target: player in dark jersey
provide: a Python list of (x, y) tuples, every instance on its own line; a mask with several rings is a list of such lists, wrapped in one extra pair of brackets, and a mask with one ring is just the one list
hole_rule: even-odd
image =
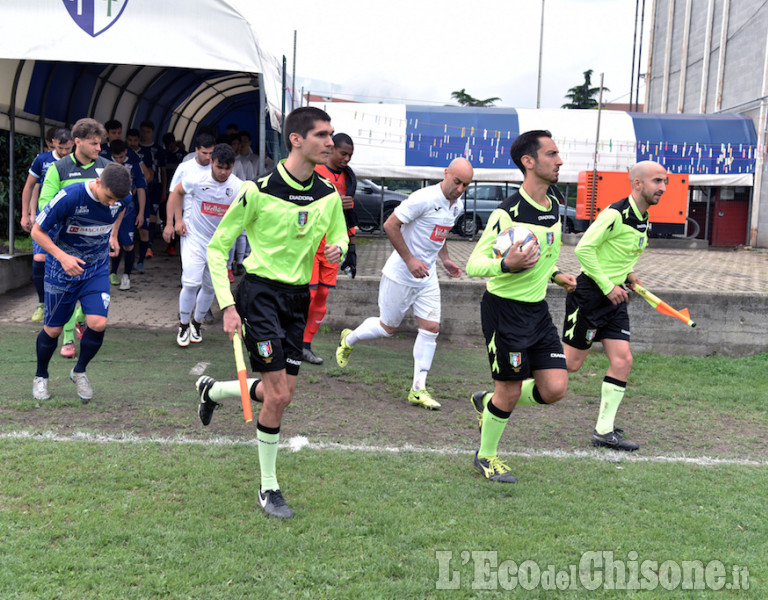
[[(48, 141), (54, 149), (38, 154), (29, 169), (28, 176), (22, 192), (22, 213), (21, 226), (26, 232), (31, 232), (36, 217), (39, 195), (49, 166), (58, 160), (71, 153), (73, 144), (71, 133), (68, 129), (56, 128)], [(38, 296), (38, 304), (31, 320), (38, 322), (43, 320), (44, 312), (44, 289), (43, 285), (46, 255), (38, 245), (33, 242), (33, 280)]]
[[(140, 142), (137, 150), (151, 174), (147, 181), (147, 205), (144, 223), (140, 231), (140, 238), (148, 243), (150, 249), (152, 248), (157, 228), (157, 216), (160, 212), (160, 204), (166, 204), (168, 183), (166, 167), (166, 157), (164, 148), (154, 140), (155, 128), (154, 123), (150, 120), (141, 121), (139, 129), (140, 135)], [(170, 254), (175, 255), (175, 247), (172, 246), (166, 250), (173, 250)]]
[[(276, 462), (282, 413), (292, 400), (302, 359), (302, 340), (310, 299), (309, 284), (315, 252), (322, 238), (326, 236), (326, 259), (338, 263), (347, 250), (348, 240), (340, 196), (332, 184), (315, 173), (314, 166), (327, 162), (333, 147), (331, 119), (324, 111), (313, 107), (301, 107), (288, 114), (284, 127), (289, 156), (272, 171), (255, 181), (246, 181), (218, 227), (208, 246), (208, 262), (217, 299), (223, 314), (223, 330), (232, 338), (244, 325), (246, 345), (253, 370), (261, 372), (262, 380), (250, 379), (249, 384), (251, 398), (264, 403), (258, 416), (257, 433), (261, 486), (258, 494), (259, 504), (268, 514), (281, 518), (294, 516), (281, 494), (276, 475)], [(204, 375), (196, 383), (200, 398), (199, 415), (204, 425), (209, 423), (218, 400), (239, 396), (239, 381), (217, 382)], [(253, 251), (244, 261), (246, 274), (239, 284), (236, 300), (232, 295), (226, 269), (228, 252), (244, 227)]]
[(45, 314), (44, 325), (37, 339), (37, 370), (33, 385), (33, 397), (38, 400), (50, 399), (48, 388), (48, 366), (58, 344), (58, 340), (78, 301), (82, 304), (87, 325), (81, 341), (80, 358), (69, 374), (83, 403), (91, 401), (93, 392), (85, 372), (88, 364), (101, 347), (107, 322), (110, 285), (108, 277), (109, 255), (117, 252), (117, 230), (126, 208), (132, 202), (130, 194), (131, 179), (128, 170), (115, 163), (109, 163), (95, 180), (81, 182), (65, 187), (47, 204), (37, 218), (31, 234), (33, 238), (48, 254), (45, 279)]
[(633, 360), (630, 348), (630, 328), (627, 308), (628, 292), (622, 285), (626, 284), (630, 289), (641, 282), (632, 269), (648, 244), (648, 209), (658, 203), (666, 188), (667, 174), (664, 166), (652, 161), (642, 161), (633, 166), (629, 173), (632, 194), (604, 209), (584, 234), (575, 251), (581, 265), (577, 288), (567, 296), (563, 339), (569, 372), (577, 372), (581, 367), (593, 343), (600, 340), (610, 364), (602, 384), (600, 410), (591, 440), (593, 445), (626, 451), (633, 451), (639, 448), (638, 444), (624, 439), (621, 430), (614, 427), (615, 416), (624, 395)]
[(313, 352), (311, 344), (327, 311), (327, 299), (330, 289), (336, 286), (338, 272), (340, 268), (348, 268), (350, 277), (354, 278), (356, 274), (355, 226), (357, 225), (357, 218), (354, 209), (354, 198), (356, 187), (356, 176), (348, 164), (355, 150), (351, 137), (343, 133), (338, 133), (333, 136), (334, 148), (327, 164), (318, 166), (314, 169), (331, 182), (340, 194), (350, 242), (348, 251), (342, 264), (328, 262), (325, 258), (325, 241), (321, 241), (314, 259), (312, 277), (310, 281), (311, 299), (306, 327), (303, 339), (303, 360), (309, 363), (318, 365), (323, 364), (324, 360)]
[[(101, 141), (105, 134), (104, 127), (98, 122), (89, 118), (77, 120), (72, 129), (72, 136), (76, 147), (72, 153), (53, 164), (47, 171), (38, 203), (39, 210), (43, 209), (55, 196), (63, 188), (71, 184), (98, 178), (109, 161), (103, 157), (99, 156)], [(76, 323), (83, 323), (83, 311), (78, 307), (73, 313), (62, 334), (62, 344), (61, 355), (67, 358), (75, 358), (74, 338)]]
[[(121, 291), (130, 290), (131, 286), (130, 278), (135, 260), (135, 245), (137, 228), (143, 225), (146, 203), (146, 182), (139, 162), (130, 162), (128, 156), (128, 149), (126, 143), (118, 139), (110, 142), (109, 151), (113, 161), (123, 165), (130, 170), (132, 181), (131, 191), (133, 198), (133, 203), (127, 210), (119, 228), (118, 239), (120, 246), (120, 253), (112, 259), (109, 278), (112, 285), (118, 285)], [(117, 273), (121, 260), (124, 260), (124, 275), (119, 279)]]
[[(493, 213), (467, 264), (467, 275), (490, 277), (481, 302), (481, 317), (494, 386), (493, 392), (480, 391), (472, 394), (471, 401), (479, 416), (482, 442), (474, 460), (475, 469), (491, 481), (513, 483), (517, 480), (497, 455), (498, 443), (514, 408), (524, 404), (551, 404), (563, 398), (567, 392), (568, 376), (564, 351), (545, 299), (548, 283), (552, 281), (570, 291), (576, 287), (576, 277), (556, 270), (561, 246), (561, 228), (557, 198), (547, 194), (549, 187), (557, 182), (559, 168), (562, 164), (558, 149), (548, 130), (535, 130), (520, 134), (509, 149), (512, 159), (525, 176), (519, 191), (503, 202)], [(516, 242), (503, 258), (495, 258), (491, 249), (500, 231), (516, 225), (523, 225), (535, 233), (539, 241), (540, 252), (532, 245), (525, 251), (521, 250), (521, 242)]]

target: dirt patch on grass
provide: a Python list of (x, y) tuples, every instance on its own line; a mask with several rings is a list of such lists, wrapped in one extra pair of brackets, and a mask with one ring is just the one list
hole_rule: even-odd
[[(476, 415), (468, 399), (477, 381), (492, 382), (482, 374), (467, 384), (440, 379), (434, 385), (434, 396), (443, 403), (440, 411), (429, 411), (407, 403), (407, 390), (393, 383), (390, 372), (373, 373), (371, 381), (362, 383), (352, 363), (349, 368), (303, 366), (295, 398), (283, 418), (282, 439), (300, 435), (314, 442), (342, 443), (403, 448), (407, 446), (466, 450), (469, 456), (479, 445)], [(168, 438), (182, 437), (202, 440), (217, 437), (245, 440), (255, 439), (255, 421), (247, 425), (243, 420), (239, 399), (229, 400), (215, 413), (211, 425), (203, 428), (197, 416), (197, 398), (189, 377), (176, 382), (146, 385), (140, 395), (123, 396), (117, 401), (105, 400), (105, 381), (94, 381), (96, 399), (84, 407), (74, 397), (74, 388), (58, 367), (56, 377), (52, 371), (51, 390), (65, 391), (71, 399), (56, 399), (42, 405), (28, 400), (6, 406), (2, 431), (49, 432), (66, 435), (81, 432), (96, 434)], [(672, 455), (705, 456), (765, 461), (768, 457), (768, 425), (756, 417), (739, 419), (737, 415), (718, 420), (714, 431), (711, 417), (699, 419), (692, 415), (675, 416), (664, 410), (666, 400), (636, 400), (630, 392), (620, 408), (616, 425), (625, 429), (627, 437), (639, 443), (642, 456)], [(589, 440), (599, 408), (598, 398), (570, 395), (564, 400), (551, 406), (523, 407), (515, 410), (500, 445), (500, 452), (592, 450)], [(376, 342), (407, 358), (411, 354), (412, 338), (396, 338)], [(473, 345), (469, 341), (440, 342), (458, 350)]]

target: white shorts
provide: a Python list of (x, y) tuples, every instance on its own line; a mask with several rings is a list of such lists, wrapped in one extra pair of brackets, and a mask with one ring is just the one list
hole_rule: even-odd
[(211, 279), (207, 264), (207, 246), (200, 241), (189, 236), (185, 236), (181, 238), (181, 248), (182, 270), (181, 282), (184, 287), (198, 288), (202, 286), (205, 289), (212, 290), (213, 288)]
[(379, 306), (381, 322), (389, 327), (398, 328), (411, 307), (415, 316), (425, 320), (439, 323), (441, 319), (441, 303), (439, 283), (435, 274), (427, 285), (418, 287), (403, 285), (395, 282), (383, 274), (379, 289)]

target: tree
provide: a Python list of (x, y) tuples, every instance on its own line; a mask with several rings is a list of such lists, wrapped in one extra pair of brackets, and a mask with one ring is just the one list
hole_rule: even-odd
[(486, 107), (494, 106), (495, 102), (502, 99), (498, 97), (493, 97), (482, 100), (475, 98), (467, 93), (463, 87), (462, 89), (451, 93), (451, 97), (455, 99), (461, 106)]
[[(570, 88), (565, 96), (566, 98), (570, 99), (570, 103), (561, 105), (562, 109), (589, 109), (598, 108), (598, 100), (594, 97), (600, 94), (600, 87), (592, 87), (591, 78), (593, 71), (591, 69), (584, 72), (584, 84)], [(607, 87), (602, 87), (602, 91), (610, 91)]]

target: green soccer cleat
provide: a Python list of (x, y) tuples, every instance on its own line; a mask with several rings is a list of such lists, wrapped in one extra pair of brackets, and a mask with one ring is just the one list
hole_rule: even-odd
[(493, 395), (487, 391), (483, 390), (474, 393), (470, 398), (471, 403), (478, 415), (478, 426), (480, 431), (482, 431), (483, 415), (484, 410), (488, 402)]
[(31, 318), (32, 322), (39, 322), (43, 321), (44, 317), (44, 303), (39, 303), (36, 308)]
[(120, 283), (120, 279), (117, 274), (118, 273), (110, 273), (109, 278), (110, 284), (113, 285), (119, 285)]
[(488, 480), (504, 483), (516, 483), (517, 479), (512, 475), (508, 466), (500, 460), (497, 456), (485, 458), (479, 458), (477, 451), (474, 458), (474, 468)]
[(341, 331), (340, 340), (339, 344), (336, 350), (336, 360), (339, 367), (344, 368), (347, 366), (350, 355), (352, 351), (352, 346), (349, 346), (346, 342), (347, 336), (352, 333), (352, 330), (347, 328)]
[(429, 392), (425, 388), (420, 390), (411, 390), (408, 397), (408, 401), (413, 404), (422, 406), (431, 410), (438, 410), (441, 408), (441, 404), (432, 398)]

